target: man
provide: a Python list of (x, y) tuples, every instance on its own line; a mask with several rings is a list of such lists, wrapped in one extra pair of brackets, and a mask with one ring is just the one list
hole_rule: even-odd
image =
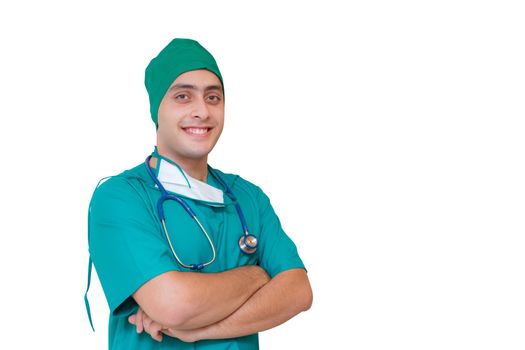
[[(277, 326), (311, 307), (312, 293), (306, 272), (294, 244), (284, 232), (267, 196), (256, 186), (236, 175), (226, 174), (208, 166), (207, 157), (221, 134), (224, 122), (224, 87), (222, 77), (214, 58), (198, 42), (187, 39), (173, 39), (146, 68), (145, 84), (149, 94), (151, 115), (157, 129), (157, 142), (154, 152), (144, 163), (111, 178), (98, 187), (91, 200), (89, 219), (89, 239), (90, 255), (98, 274), (110, 308), (109, 333), (109, 349), (258, 349), (258, 332)], [(170, 199), (158, 202), (161, 197)]]

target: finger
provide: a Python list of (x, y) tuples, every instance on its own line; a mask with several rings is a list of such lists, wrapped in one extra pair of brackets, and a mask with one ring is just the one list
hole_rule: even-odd
[(149, 334), (151, 334), (152, 323), (155, 322), (144, 313), (143, 316), (143, 320), (142, 322), (143, 326), (143, 330)]
[(148, 316), (144, 313), (144, 322), (143, 320), (144, 328), (145, 332), (146, 332), (155, 340), (159, 342), (163, 341), (162, 340), (162, 335), (161, 331), (163, 327), (162, 326), (162, 325), (154, 321)]
[(135, 322), (136, 327), (136, 331), (138, 334), (142, 333), (144, 329), (143, 324), (143, 318), (144, 314), (141, 308), (139, 308), (137, 313), (136, 316), (136, 324)]
[(150, 333), (153, 339), (159, 342), (162, 342), (163, 336), (162, 329), (162, 325), (159, 324), (155, 322), (154, 324), (154, 328), (152, 329), (152, 333)]
[(136, 323), (136, 316), (135, 314), (128, 317), (128, 322), (135, 325)]
[(162, 342), (163, 338), (163, 334), (162, 332), (158, 332), (157, 337), (158, 338), (153, 338), (159, 342)]
[(175, 338), (177, 337), (175, 333), (170, 329), (166, 328), (163, 328), (161, 331), (162, 334)]
[(162, 332), (160, 332), (154, 335), (151, 335), (151, 336), (154, 340), (158, 342), (162, 342), (163, 338), (163, 336)]

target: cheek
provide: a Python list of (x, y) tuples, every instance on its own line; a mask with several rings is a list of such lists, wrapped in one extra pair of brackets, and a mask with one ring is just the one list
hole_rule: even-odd
[(217, 118), (216, 119), (218, 124), (221, 125), (221, 128), (224, 124), (224, 111), (222, 110), (223, 111), (218, 111), (220, 112), (216, 114), (217, 116)]
[(162, 109), (164, 110), (159, 109), (158, 118), (159, 127), (164, 126), (171, 130), (176, 126), (181, 118), (180, 115), (179, 117), (180, 113), (179, 111), (175, 111), (172, 109), (170, 110), (166, 108)]
[(159, 106), (158, 114), (159, 123), (162, 119), (166, 124), (175, 124), (183, 116), (187, 113), (188, 106), (175, 103), (175, 101), (164, 98)]
[(173, 140), (175, 134), (179, 132), (177, 119), (172, 116), (166, 115), (160, 115), (159, 113), (158, 128), (157, 133), (167, 140)]

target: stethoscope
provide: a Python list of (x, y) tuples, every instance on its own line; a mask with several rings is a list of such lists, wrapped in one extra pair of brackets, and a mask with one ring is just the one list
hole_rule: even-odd
[[(184, 199), (177, 195), (168, 193), (161, 183), (155, 175), (149, 163), (152, 156), (151, 155), (146, 158), (145, 164), (148, 172), (162, 194), (157, 202), (157, 211), (160, 218), (165, 235), (172, 252), (179, 264), (185, 268), (193, 270), (200, 270), (214, 262), (216, 258), (216, 253), (214, 245), (209, 235), (199, 220), (194, 212), (189, 206)], [(187, 264), (183, 263), (176, 253), (171, 241), (167, 230), (164, 210), (163, 205), (166, 200), (173, 200), (179, 203), (185, 210), (196, 222), (206, 237), (212, 250), (213, 255), (211, 260), (205, 263), (193, 264)], [(219, 174), (215, 173), (210, 167), (210, 172), (219, 182), (224, 189), (226, 193), (233, 201), (240, 220), (244, 234), (239, 238), (239, 245), (240, 249), (243, 253), (250, 254), (254, 253), (257, 249), (258, 243), (256, 236), (249, 233), (246, 221), (240, 206), (236, 198), (229, 187)]]

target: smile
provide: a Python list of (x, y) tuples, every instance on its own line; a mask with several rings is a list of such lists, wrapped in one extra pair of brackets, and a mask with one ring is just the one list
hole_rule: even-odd
[(187, 133), (194, 135), (203, 135), (209, 132), (210, 128), (203, 128), (189, 127), (187, 128), (183, 128), (183, 130)]

